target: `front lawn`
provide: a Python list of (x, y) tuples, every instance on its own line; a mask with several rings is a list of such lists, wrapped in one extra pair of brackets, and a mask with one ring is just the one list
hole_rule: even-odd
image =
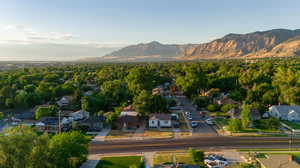
[(137, 168), (144, 168), (143, 158), (140, 156), (125, 156), (123, 157), (107, 157), (101, 158), (101, 159), (98, 164), (96, 168), (129, 168), (131, 166), (136, 165)]
[(182, 152), (178, 153), (173, 153), (171, 154), (167, 153), (163, 153), (157, 154), (153, 157), (153, 161), (154, 165), (158, 165), (171, 164), (176, 161), (176, 163), (185, 164), (195, 164), (195, 163), (189, 153), (185, 152)]
[(287, 125), (293, 129), (300, 129), (300, 124), (293, 122), (286, 121), (282, 121), (283, 123)]

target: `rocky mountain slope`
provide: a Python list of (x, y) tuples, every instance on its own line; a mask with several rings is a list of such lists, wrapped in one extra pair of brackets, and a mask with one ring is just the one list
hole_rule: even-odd
[(297, 49), (295, 45), (296, 41), (300, 41), (297, 38), (289, 42), (288, 41), (300, 35), (300, 30), (273, 29), (275, 30), (268, 30), (270, 31), (257, 32), (246, 34), (229, 34), (221, 38), (208, 43), (200, 44), (196, 47), (191, 49), (189, 53), (185, 53), (183, 59), (211, 59), (234, 58), (249, 58), (277, 56), (295, 56), (300, 48)]
[(214, 40), (208, 43), (198, 44), (174, 45), (162, 44), (156, 41), (144, 44), (145, 43), (129, 46), (116, 51), (101, 58), (102, 60), (111, 61), (109, 60), (116, 61), (114, 60), (123, 61), (152, 61), (181, 60), (210, 59), (242, 58), (251, 58), (274, 57), (283, 57), (300, 55), (300, 29), (295, 30), (281, 29), (275, 29), (267, 31), (261, 31), (245, 34), (229, 34), (219, 39)]

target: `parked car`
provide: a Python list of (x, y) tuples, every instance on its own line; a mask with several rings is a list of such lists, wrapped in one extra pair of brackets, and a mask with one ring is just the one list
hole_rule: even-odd
[(173, 125), (174, 128), (180, 128), (180, 123), (178, 122), (174, 122)]
[(210, 118), (208, 119), (207, 120), (206, 118), (205, 123), (209, 125), (213, 125), (214, 124), (212, 119)]
[(202, 111), (199, 112), (199, 113), (201, 117), (205, 117), (206, 116), (206, 112)]
[(190, 114), (188, 117), (188, 120), (193, 120), (192, 116)]
[(171, 114), (171, 119), (174, 120), (178, 120), (179, 118), (178, 114), (173, 114), (175, 113)]
[(195, 128), (199, 126), (199, 123), (196, 121), (192, 121), (191, 123), (191, 127), (194, 128)]
[(191, 115), (191, 113), (187, 111), (185, 113), (186, 117), (187, 116)]

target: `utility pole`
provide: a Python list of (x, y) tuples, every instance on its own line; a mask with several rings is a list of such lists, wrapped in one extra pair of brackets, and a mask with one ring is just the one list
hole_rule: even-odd
[(59, 119), (58, 124), (58, 134), (62, 133), (61, 132), (61, 110), (59, 110), (58, 113), (58, 121)]
[(293, 130), (291, 130), (289, 144), (289, 150), (291, 151), (292, 150), (292, 146), (293, 134)]

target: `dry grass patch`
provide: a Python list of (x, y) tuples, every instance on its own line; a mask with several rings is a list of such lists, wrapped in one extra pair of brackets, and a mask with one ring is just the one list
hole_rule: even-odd
[(174, 156), (175, 154), (176, 162), (179, 163), (190, 164), (194, 164), (193, 158), (189, 155), (191, 154), (184, 152), (186, 153), (175, 153)]
[(143, 136), (146, 138), (172, 138), (174, 136), (174, 132), (172, 131), (168, 131), (152, 130), (145, 130)]
[(173, 163), (173, 155), (171, 154), (156, 154), (155, 156), (154, 154), (153, 160), (153, 164), (156, 165), (160, 165), (164, 164)]
[(182, 138), (186, 138), (192, 136), (191, 132), (180, 132), (180, 137)]
[(154, 165), (160, 165), (165, 164), (172, 163), (176, 160), (177, 163), (190, 164), (194, 164), (193, 158), (192, 158), (188, 152), (174, 152), (170, 153), (166, 152), (161, 152), (154, 155), (153, 160)]
[(123, 139), (129, 138), (133, 136), (134, 134), (134, 132), (126, 132), (119, 130), (111, 130), (109, 134), (105, 137), (106, 140), (110, 140)]

